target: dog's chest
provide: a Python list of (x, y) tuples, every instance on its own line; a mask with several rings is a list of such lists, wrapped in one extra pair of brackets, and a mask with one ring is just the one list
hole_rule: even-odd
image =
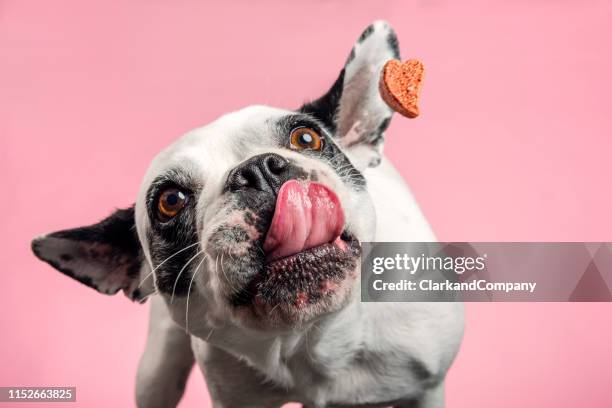
[(303, 401), (309, 401), (309, 405), (325, 407), (325, 406), (362, 405), (370, 407), (381, 406), (389, 406), (389, 402), (401, 400), (419, 395), (422, 391), (426, 381), (415, 373), (415, 366), (409, 356), (396, 356), (395, 362), (389, 361), (389, 355), (371, 353), (360, 349), (345, 349), (344, 353), (330, 346), (329, 342), (319, 347), (312, 345), (305, 347), (289, 359), (280, 358), (269, 373), (278, 384), (289, 385), (290, 392)]

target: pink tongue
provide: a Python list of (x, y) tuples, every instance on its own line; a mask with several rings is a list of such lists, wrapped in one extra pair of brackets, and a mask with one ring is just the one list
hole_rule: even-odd
[(325, 186), (317, 183), (304, 183), (293, 180), (283, 183), (278, 194), (274, 216), (263, 246), (268, 261), (279, 259), (323, 244), (332, 242), (340, 236), (344, 227), (344, 215), (338, 198), (335, 193)]

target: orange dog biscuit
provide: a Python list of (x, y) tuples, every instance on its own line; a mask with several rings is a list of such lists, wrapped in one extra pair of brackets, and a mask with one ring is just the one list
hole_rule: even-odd
[(383, 68), (379, 84), (380, 92), (383, 99), (391, 109), (409, 118), (414, 118), (419, 115), (418, 100), (424, 73), (424, 68), (421, 62), (413, 59), (402, 63), (397, 60), (391, 60), (387, 62)]

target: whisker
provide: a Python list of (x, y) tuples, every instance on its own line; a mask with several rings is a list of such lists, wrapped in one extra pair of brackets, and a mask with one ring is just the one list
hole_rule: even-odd
[(143, 303), (150, 298), (150, 297), (159, 293), (157, 290), (156, 290), (139, 299), (137, 299), (138, 302)]
[(223, 267), (223, 253), (220, 254), (221, 260), (221, 267), (222, 273), (225, 278), (226, 281), (230, 287), (231, 289), (231, 281), (230, 283), (229, 278), (226, 273)]
[(316, 361), (310, 351), (309, 338), (309, 333), (306, 333), (305, 336), (305, 350), (307, 355), (310, 359), (312, 361)]
[(153, 275), (154, 271), (154, 269), (152, 268), (153, 270), (149, 273), (140, 281), (138, 286), (136, 287), (139, 288), (140, 288), (142, 284), (143, 284), (145, 280), (149, 278), (149, 277)]
[(176, 288), (178, 283), (178, 281), (183, 272), (190, 263), (192, 261), (198, 256), (203, 253), (203, 250), (199, 250), (193, 257), (189, 259), (181, 269), (178, 274), (175, 280), (171, 297), (171, 301), (170, 304), (174, 303), (173, 302), (174, 297)]
[(214, 327), (213, 327), (207, 336), (205, 340), (206, 341), (208, 342), (214, 331)]
[(339, 171), (343, 169), (349, 169), (353, 167), (351, 163), (344, 163), (346, 164), (342, 164), (340, 167), (339, 166), (337, 170)]
[(193, 282), (198, 272), (204, 261), (207, 257), (207, 255), (205, 255), (196, 267), (196, 268), (190, 282), (188, 289), (188, 291), (186, 303), (185, 322), (186, 322), (186, 330), (188, 333), (189, 327), (189, 305), (190, 293)]
[(215, 258), (215, 271), (218, 271), (218, 262), (220, 255), (217, 255)]
[(261, 253), (264, 258), (265, 258), (266, 255), (263, 249), (260, 245), (254, 245), (255, 248)]
[(150, 276), (160, 267), (166, 262), (178, 254), (194, 246), (199, 244), (199, 242), (195, 242), (195, 243), (188, 246), (176, 252), (168, 257), (163, 261), (155, 267), (152, 270), (149, 274), (142, 279), (138, 286), (139, 288), (145, 280)]
[(225, 278), (226, 281), (229, 286), (229, 288), (232, 293), (236, 293), (239, 292), (239, 289), (235, 288), (234, 285), (233, 281), (230, 280), (223, 266), (223, 258), (224, 254), (222, 251), (221, 256), (221, 261), (220, 265), (222, 273)]
[(268, 314), (268, 317), (271, 317), (272, 312), (278, 307), (280, 306), (280, 303), (278, 303), (271, 309), (270, 310)]

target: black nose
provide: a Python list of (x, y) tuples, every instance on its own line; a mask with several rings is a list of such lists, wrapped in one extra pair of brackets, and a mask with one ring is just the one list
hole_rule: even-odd
[(251, 158), (242, 163), (230, 171), (226, 184), (226, 189), (233, 192), (241, 190), (253, 189), (273, 193), (277, 193), (281, 186), (287, 179), (289, 163), (286, 159), (277, 154), (271, 153), (266, 153)]

